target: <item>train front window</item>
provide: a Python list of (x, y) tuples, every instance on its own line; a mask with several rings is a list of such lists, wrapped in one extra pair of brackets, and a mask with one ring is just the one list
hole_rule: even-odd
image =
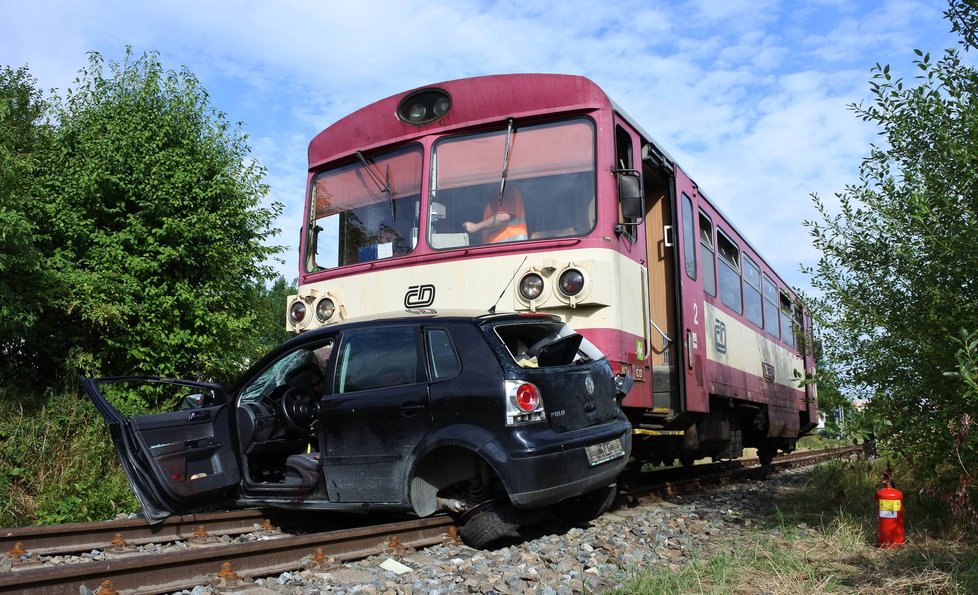
[(417, 144), (406, 148), (378, 155), (358, 153), (355, 163), (318, 173), (313, 181), (311, 194), (312, 214), (305, 267), (308, 272), (398, 256), (411, 252), (417, 246), (422, 165), (422, 148)]
[(436, 249), (512, 241), (578, 236), (591, 232), (595, 224), (595, 181), (594, 126), (589, 119), (577, 119), (554, 124), (521, 126), (517, 123), (497, 131), (442, 139), (434, 146), (431, 164), (431, 188), (428, 212), (428, 243)]

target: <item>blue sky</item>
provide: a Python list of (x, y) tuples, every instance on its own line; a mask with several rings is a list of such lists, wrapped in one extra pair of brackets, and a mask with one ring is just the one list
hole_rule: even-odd
[(913, 79), (914, 47), (936, 54), (957, 43), (942, 15), (946, 3), (936, 0), (789, 0), (491, 1), (465, 0), (425, 3), (387, 0), (281, 2), (175, 1), (145, 2), (121, 1), (68, 2), (0, 0), (0, 65), (28, 66), (43, 89), (68, 89), (91, 50), (117, 61), (129, 44), (137, 54), (156, 49), (167, 68), (187, 67), (199, 77), (215, 105), (249, 134), (254, 157), (266, 166), (271, 199), (285, 204), (277, 242), (290, 247), (280, 270), (289, 280), (297, 276), (296, 246), (301, 219), (308, 142), (316, 133), (354, 109), (409, 88), (467, 76), (512, 72), (552, 72), (580, 74), (592, 79), (664, 146), (790, 285), (809, 287), (798, 266), (818, 260), (801, 221), (815, 217), (810, 193), (829, 198), (857, 179), (858, 165), (878, 136), (875, 129), (855, 117), (846, 106), (867, 98), (870, 69), (875, 63), (890, 64), (897, 75)]

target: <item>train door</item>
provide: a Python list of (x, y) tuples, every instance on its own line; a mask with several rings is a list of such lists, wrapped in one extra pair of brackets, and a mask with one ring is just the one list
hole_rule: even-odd
[(647, 281), (649, 352), (653, 384), (653, 415), (671, 419), (682, 411), (682, 405), (678, 372), (680, 367), (677, 343), (679, 324), (676, 302), (674, 211), (672, 201), (672, 173), (667, 161), (655, 152), (651, 145), (645, 144), (643, 148), (642, 171), (645, 196), (645, 234), (647, 255), (648, 277)]
[(696, 187), (680, 168), (674, 167), (676, 209), (678, 216), (675, 245), (679, 255), (678, 261), (680, 270), (678, 275), (681, 324), (677, 339), (681, 364), (685, 397), (683, 409), (689, 412), (708, 412), (709, 406), (704, 374), (708, 330), (705, 326), (702, 269), (714, 263), (700, 263), (699, 252), (700, 241), (698, 200), (699, 196)]
[(619, 170), (641, 174), (644, 193), (643, 217), (633, 225), (626, 227), (634, 246), (642, 251), (639, 257), (644, 264), (642, 317), (644, 344), (642, 356), (645, 365), (641, 367), (642, 375), (635, 379), (643, 383), (642, 403), (631, 401), (624, 404), (644, 409), (640, 423), (660, 427), (681, 412), (677, 335), (679, 325), (676, 307), (676, 298), (673, 208), (671, 202), (671, 166), (661, 154), (650, 154), (651, 146), (644, 144), (640, 136), (624, 122), (619, 121), (616, 126), (616, 165)]

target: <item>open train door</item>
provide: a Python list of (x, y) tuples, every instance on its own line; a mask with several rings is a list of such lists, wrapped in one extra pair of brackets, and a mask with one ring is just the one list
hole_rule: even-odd
[(678, 253), (679, 302), (681, 339), (679, 350), (685, 397), (684, 408), (686, 412), (707, 412), (709, 408), (708, 396), (704, 372), (708, 335), (713, 329), (706, 329), (701, 268), (705, 265), (699, 260), (699, 222), (698, 209), (699, 195), (694, 184), (679, 167), (675, 165), (674, 172), (676, 207), (674, 211), (678, 217), (675, 242)]

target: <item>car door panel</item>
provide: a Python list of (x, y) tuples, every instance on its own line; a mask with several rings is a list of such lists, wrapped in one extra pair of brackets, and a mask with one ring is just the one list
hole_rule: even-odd
[(321, 417), (326, 433), (326, 448), (325, 473), (331, 502), (401, 502), (406, 496), (406, 466), (414, 449), (430, 427), (427, 385), (420, 383), (375, 389), (328, 397), (321, 402)]
[(331, 502), (396, 503), (406, 500), (406, 476), (411, 454), (432, 425), (423, 355), (417, 326), (385, 327), (347, 331), (341, 338), (332, 391), (320, 402), (320, 422), (325, 433), (325, 475)]
[(231, 446), (229, 434), (228, 405), (223, 404), (205, 409), (132, 417), (127, 422), (142, 451), (147, 453), (152, 470), (168, 494), (174, 498), (191, 498), (223, 490), (239, 481), (238, 467)]
[(213, 502), (215, 494), (236, 491), (240, 475), (230, 435), (229, 405), (225, 402), (190, 410), (126, 417), (110, 404), (100, 388), (103, 384), (132, 383), (167, 384), (194, 389), (221, 390), (216, 385), (147, 377), (114, 377), (82, 380), (83, 388), (108, 423), (115, 448), (132, 487), (143, 506), (146, 519), (158, 522), (170, 514), (187, 511)]

